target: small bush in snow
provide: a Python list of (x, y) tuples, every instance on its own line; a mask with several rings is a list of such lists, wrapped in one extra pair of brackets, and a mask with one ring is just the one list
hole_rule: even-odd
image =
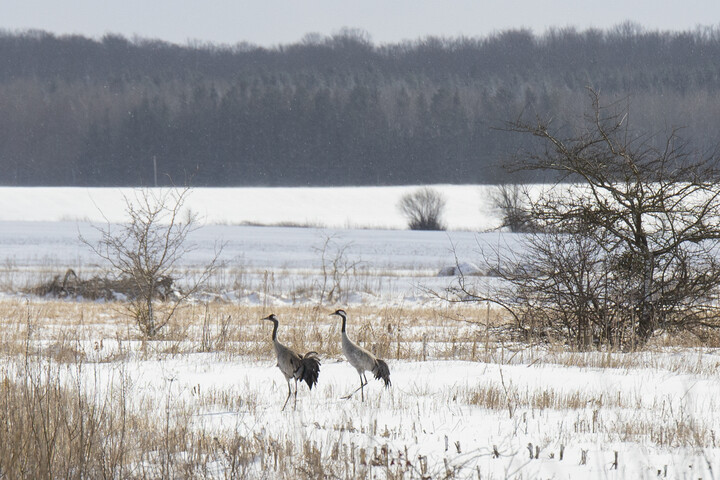
[(424, 187), (412, 193), (405, 194), (399, 202), (398, 207), (408, 221), (409, 228), (413, 230), (445, 230), (445, 226), (442, 220), (442, 217), (446, 202), (445, 198), (437, 191), (428, 187)]

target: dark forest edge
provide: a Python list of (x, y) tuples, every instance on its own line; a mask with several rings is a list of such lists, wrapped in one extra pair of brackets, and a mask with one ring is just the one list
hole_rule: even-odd
[(483, 38), (428, 38), (391, 45), (374, 45), (362, 31), (346, 30), (332, 36), (308, 35), (298, 43), (269, 49), (245, 44), (230, 46), (195, 44), (180, 46), (159, 41), (108, 35), (97, 41), (79, 36), (56, 36), (40, 31), (0, 32), (0, 185), (49, 185), (128, 186), (176, 183), (206, 186), (394, 185), (432, 183), (491, 183), (546, 180), (525, 172), (510, 174), (502, 167), (515, 152), (532, 148), (532, 139), (514, 136), (501, 127), (523, 116), (551, 118), (570, 134), (587, 106), (587, 86), (597, 90), (606, 101), (626, 101), (633, 133), (661, 140), (669, 129), (682, 128), (682, 138), (699, 151), (713, 151), (720, 136), (720, 27), (706, 27), (687, 32), (650, 32), (627, 22), (607, 31), (555, 29), (538, 36), (527, 30), (510, 30)]

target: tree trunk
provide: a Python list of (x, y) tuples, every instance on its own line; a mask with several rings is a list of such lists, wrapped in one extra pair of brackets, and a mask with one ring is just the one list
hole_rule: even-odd
[(152, 294), (149, 294), (146, 300), (148, 320), (147, 321), (148, 336), (152, 338), (155, 334), (155, 326), (153, 306), (152, 299)]
[(652, 253), (648, 251), (644, 253), (643, 266), (639, 295), (638, 304), (636, 308), (638, 314), (637, 337), (638, 341), (642, 344), (646, 343), (654, 331), (655, 325), (654, 311), (653, 304), (651, 299), (653, 286), (654, 264), (654, 257)]

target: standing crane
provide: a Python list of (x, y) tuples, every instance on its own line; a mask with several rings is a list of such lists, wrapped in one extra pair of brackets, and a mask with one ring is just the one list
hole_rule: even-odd
[(349, 398), (360, 389), (362, 401), (364, 401), (364, 387), (369, 383), (364, 372), (371, 371), (376, 379), (383, 380), (386, 388), (391, 385), (389, 368), (386, 362), (378, 358), (368, 351), (351, 341), (346, 334), (346, 325), (347, 315), (344, 310), (340, 309), (331, 314), (342, 318), (342, 350), (348, 361), (357, 371), (360, 377), (361, 383), (360, 387), (344, 398)]
[(297, 399), (298, 380), (306, 382), (310, 389), (317, 383), (319, 375), (320, 363), (317, 352), (312, 351), (302, 355), (281, 344), (277, 339), (277, 332), (279, 323), (277, 317), (273, 314), (261, 319), (273, 322), (274, 325), (272, 335), (272, 339), (277, 358), (277, 365), (285, 377), (288, 383), (288, 395), (282, 408), (284, 410), (292, 393), (290, 380), (294, 378), (295, 384), (295, 390), (294, 395), (295, 399), (294, 408), (296, 407)]

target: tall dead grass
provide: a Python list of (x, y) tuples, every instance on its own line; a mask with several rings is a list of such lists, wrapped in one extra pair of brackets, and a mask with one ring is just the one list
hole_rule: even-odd
[(130, 445), (134, 445), (128, 435), (139, 422), (128, 415), (127, 396), (124, 391), (101, 397), (99, 402), (92, 401), (97, 397), (87, 394), (81, 386), (61, 383), (62, 367), (51, 362), (36, 362), (28, 360), (15, 375), (5, 372), (0, 379), (0, 478), (118, 478), (127, 475), (125, 465), (133, 459)]
[[(341, 358), (340, 339), (340, 322), (329, 315), (339, 304), (332, 307), (309, 305), (269, 307), (213, 302), (190, 304), (179, 309), (173, 321), (156, 339), (149, 341), (140, 334), (118, 305), (112, 302), (103, 303), (14, 299), (0, 301), (0, 354), (12, 356), (28, 353), (66, 363), (78, 358), (95, 362), (113, 362), (130, 353), (148, 357), (156, 355), (214, 352), (230, 357), (239, 356), (262, 359), (271, 357), (271, 325), (259, 319), (274, 312), (280, 320), (279, 339), (299, 351), (316, 351), (327, 357)], [(460, 360), (504, 364), (553, 364), (586, 368), (606, 368), (621, 369), (651, 367), (677, 373), (711, 373), (720, 368), (720, 355), (714, 355), (714, 347), (688, 337), (678, 338), (677, 345), (665, 336), (638, 352), (625, 352), (607, 349), (581, 352), (556, 343), (531, 344), (508, 339), (498, 327), (508, 320), (498, 311), (462, 305), (430, 308), (393, 306), (380, 307), (368, 306), (348, 308), (348, 336), (381, 358), (392, 360)], [(677, 355), (654, 355), (655, 352), (682, 352)]]

